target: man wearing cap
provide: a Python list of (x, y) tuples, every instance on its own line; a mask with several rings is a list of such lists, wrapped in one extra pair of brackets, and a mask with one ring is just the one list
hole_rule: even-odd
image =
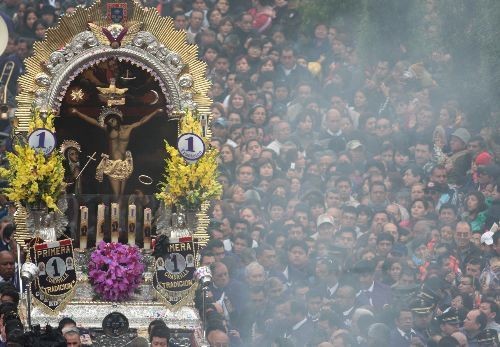
[(416, 331), (427, 340), (431, 335), (428, 329), (432, 320), (435, 306), (432, 301), (418, 297), (410, 303), (410, 307), (413, 315), (413, 326)]
[(347, 143), (346, 148), (352, 159), (352, 164), (357, 168), (361, 168), (365, 166), (366, 160), (365, 153), (365, 149), (362, 143), (358, 140), (352, 140)]
[(322, 214), (318, 216), (317, 223), (317, 232), (311, 236), (314, 239), (327, 241), (328, 242), (333, 239), (335, 230), (334, 229), (334, 222), (332, 217), (327, 214)]
[(477, 169), (477, 189), (484, 193), (488, 185), (494, 184), (496, 179), (500, 176), (500, 166), (495, 164), (491, 164), (486, 166), (479, 166)]
[(451, 335), (456, 332), (460, 330), (459, 329), (460, 322), (457, 310), (453, 308), (450, 308), (441, 315), (442, 316), (437, 317), (440, 327), (442, 333), (447, 336), (451, 336)]
[(218, 118), (212, 122), (212, 137), (220, 138), (224, 144), (227, 139), (228, 131), (227, 121), (224, 118), (220, 117)]
[(464, 184), (467, 171), (470, 169), (471, 157), (471, 153), (467, 150), (467, 145), (471, 137), (470, 133), (464, 128), (457, 128), (452, 134), (450, 140), (450, 147), (451, 151), (449, 159), (452, 167), (448, 167), (448, 171), (449, 183), (460, 186)]

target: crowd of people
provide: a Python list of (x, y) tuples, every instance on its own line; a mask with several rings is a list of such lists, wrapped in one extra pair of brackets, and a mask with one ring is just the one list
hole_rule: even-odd
[[(197, 294), (196, 305), (206, 320), (206, 335), (211, 346), (315, 346), (322, 347), (373, 346), (497, 346), (500, 329), (500, 234), (497, 230), (500, 217), (500, 118), (496, 112), (481, 118), (491, 120), (477, 125), (478, 114), (465, 114), (452, 92), (441, 87), (451, 56), (441, 53), (422, 61), (412, 61), (402, 52), (365, 65), (359, 57), (354, 34), (329, 23), (318, 23), (304, 31), (295, 1), (279, 0), (218, 0), (164, 1), (146, 0), (145, 6), (156, 7), (161, 14), (171, 16), (176, 29), (186, 31), (188, 42), (198, 44), (200, 58), (207, 63), (207, 77), (212, 81), (211, 145), (220, 150), (220, 182), (224, 188), (222, 200), (214, 202), (209, 211), (211, 240), (201, 254), (201, 265), (210, 266), (214, 283)], [(2, 0), (0, 11), (11, 29), (8, 45), (0, 63), (10, 60), (16, 63), (16, 76), (23, 72), (22, 60), (30, 54), (33, 41), (41, 40), (47, 28), (85, 2), (49, 0), (38, 1)], [(6, 341), (7, 318), (0, 319), (1, 339)], [(206, 295), (206, 309), (202, 309), (201, 295)], [(426, 8), (432, 18), (433, 5)], [(9, 279), (0, 271), (1, 281)], [(11, 95), (18, 89), (14, 83)]]

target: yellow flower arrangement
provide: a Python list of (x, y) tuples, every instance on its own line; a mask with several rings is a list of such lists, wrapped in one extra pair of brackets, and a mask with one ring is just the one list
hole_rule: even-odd
[[(7, 153), (9, 168), (0, 168), (0, 176), (7, 179), (9, 183), (9, 187), (4, 190), (8, 198), (13, 201), (19, 201), (25, 204), (36, 204), (45, 203), (48, 208), (52, 210), (57, 210), (56, 202), (60, 194), (64, 191), (65, 185), (63, 181), (64, 176), (63, 159), (62, 155), (55, 149), (50, 155), (46, 156), (40, 151), (30, 147), (28, 144), (14, 146), (14, 152)], [(29, 133), (38, 128), (45, 128), (54, 133), (54, 114), (49, 111), (45, 119), (40, 116), (40, 110), (35, 108), (29, 126)]]
[[(164, 181), (160, 183), (160, 193), (156, 194), (157, 198), (161, 199), (168, 205), (173, 205), (180, 204), (189, 209), (199, 209), (204, 202), (214, 199), (219, 199), (222, 192), (222, 186), (217, 180), (218, 175), (217, 158), (218, 154), (217, 150), (213, 148), (209, 148), (201, 158), (194, 163), (187, 163), (176, 148), (169, 145), (166, 141), (166, 150), (169, 156), (165, 161), (166, 165), (164, 177)], [(201, 137), (208, 149), (208, 140), (202, 136), (202, 130), (200, 122), (197, 115), (187, 110), (180, 121), (180, 133), (193, 133)]]

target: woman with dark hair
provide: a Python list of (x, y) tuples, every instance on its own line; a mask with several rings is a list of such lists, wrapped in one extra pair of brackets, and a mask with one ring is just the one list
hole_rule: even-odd
[(242, 55), (242, 56), (237, 57), (235, 60), (234, 70), (237, 75), (242, 79), (245, 80), (250, 79), (251, 75), (251, 67), (248, 60), (247, 56)]
[(397, 259), (386, 258), (382, 265), (382, 273), (381, 282), (387, 285), (392, 286), (396, 285), (400, 279), (403, 268), (404, 263)]
[(217, 41), (221, 44), (223, 44), (225, 40), (232, 32), (234, 28), (234, 24), (232, 18), (228, 17), (225, 17), (221, 19), (218, 29), (217, 34)]
[(41, 41), (45, 38), (45, 34), (48, 28), (48, 25), (42, 20), (38, 20), (34, 23), (33, 27), (35, 35), (35, 37), (37, 41)]
[(265, 179), (269, 181), (272, 181), (277, 175), (277, 169), (278, 171), (276, 164), (273, 160), (262, 158), (257, 161), (257, 172), (260, 179)]
[(218, 78), (214, 78), (216, 79), (213, 79), (211, 88), (209, 91), (209, 96), (215, 103), (219, 103), (223, 102), (226, 96), (225, 83), (224, 81)]
[(429, 203), (427, 200), (423, 199), (417, 199), (413, 201), (412, 200), (410, 211), (411, 218), (410, 216), (411, 225), (414, 225), (417, 221), (425, 219), (427, 216), (429, 208)]
[(298, 114), (295, 120), (294, 128), (296, 129), (292, 135), (298, 142), (301, 148), (307, 149), (313, 143), (318, 139), (318, 133), (313, 130), (316, 129), (316, 122), (320, 117), (318, 113), (311, 109), (305, 109), (304, 111)]
[(355, 93), (353, 101), (353, 110), (358, 113), (361, 114), (367, 112), (369, 108), (369, 104), (368, 100), (367, 95), (364, 89), (360, 89), (355, 92)]
[[(220, 47), (215, 43), (210, 43), (205, 45), (204, 46), (202, 52), (201, 59), (207, 63), (208, 67), (207, 71), (209, 71), (213, 69), (215, 61), (220, 52)], [(223, 83), (223, 89), (225, 89), (225, 85)]]
[(29, 8), (25, 10), (22, 26), (19, 31), (20, 32), (22, 37), (33, 39), (36, 39), (35, 30), (35, 25), (34, 27), (35, 22), (39, 19), (37, 12), (33, 8)]
[(263, 58), (257, 70), (258, 73), (261, 74), (273, 74), (276, 70), (275, 62), (270, 58)]
[(221, 162), (219, 166), (221, 172), (225, 172), (231, 175), (231, 177), (234, 177), (235, 171), (235, 169), (237, 165), (237, 161), (235, 149), (231, 145), (225, 144), (221, 146), (220, 154), (220, 158)]
[(483, 231), (486, 218), (485, 212), (488, 206), (487, 205), (483, 193), (477, 191), (473, 191), (468, 193), (464, 200), (464, 205), (463, 207), (464, 211), (462, 215), (462, 220), (469, 222), (471, 226), (472, 232), (482, 233)]
[(250, 108), (248, 115), (248, 119), (249, 121), (257, 126), (261, 127), (265, 127), (267, 124), (268, 118), (267, 111), (264, 105), (260, 104), (256, 104)]
[(221, 14), (224, 17), (228, 15), (230, 15), (230, 1), (228, 0), (217, 0), (217, 1), (214, 8), (218, 10)]
[(213, 102), (210, 108), (212, 116), (212, 121), (214, 121), (219, 118), (226, 118), (226, 115), (225, 110), (222, 104), (218, 102)]
[(261, 143), (258, 139), (249, 139), (244, 145), (244, 156), (246, 156), (246, 158), (252, 162), (257, 161), (260, 157), (260, 155), (263, 149), (263, 147)]
[(210, 9), (207, 13), (207, 17), (209, 24), (209, 28), (215, 32), (217, 32), (221, 22), (224, 17), (220, 10), (217, 8), (212, 8), (214, 9)]

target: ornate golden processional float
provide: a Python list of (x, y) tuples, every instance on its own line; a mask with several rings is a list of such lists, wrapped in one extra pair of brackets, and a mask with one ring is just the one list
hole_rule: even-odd
[(20, 273), (28, 292), (23, 295), (29, 324), (56, 324), (63, 317), (71, 317), (80, 325), (95, 329), (94, 343), (105, 345), (122, 345), (129, 337), (147, 327), (151, 320), (161, 318), (172, 329), (179, 345), (198, 345), (203, 338), (201, 323), (193, 302), (198, 283), (199, 251), (208, 241), (206, 212), (210, 200), (217, 197), (221, 190), (216, 178), (215, 150), (209, 148), (210, 131), (208, 127), (211, 100), (206, 95), (211, 83), (205, 78), (206, 64), (197, 58), (197, 46), (188, 44), (185, 33), (174, 29), (172, 19), (161, 17), (155, 9), (144, 8), (134, 1), (97, 1), (88, 8), (77, 8), (74, 14), (63, 17), (55, 28), (49, 29), (44, 41), (35, 43), (33, 56), (25, 60), (27, 71), (19, 80), (21, 89), (17, 99), (16, 124), (9, 170), (2, 173), (12, 184), (8, 196), (17, 202), (15, 238), (26, 254), (26, 263)]

